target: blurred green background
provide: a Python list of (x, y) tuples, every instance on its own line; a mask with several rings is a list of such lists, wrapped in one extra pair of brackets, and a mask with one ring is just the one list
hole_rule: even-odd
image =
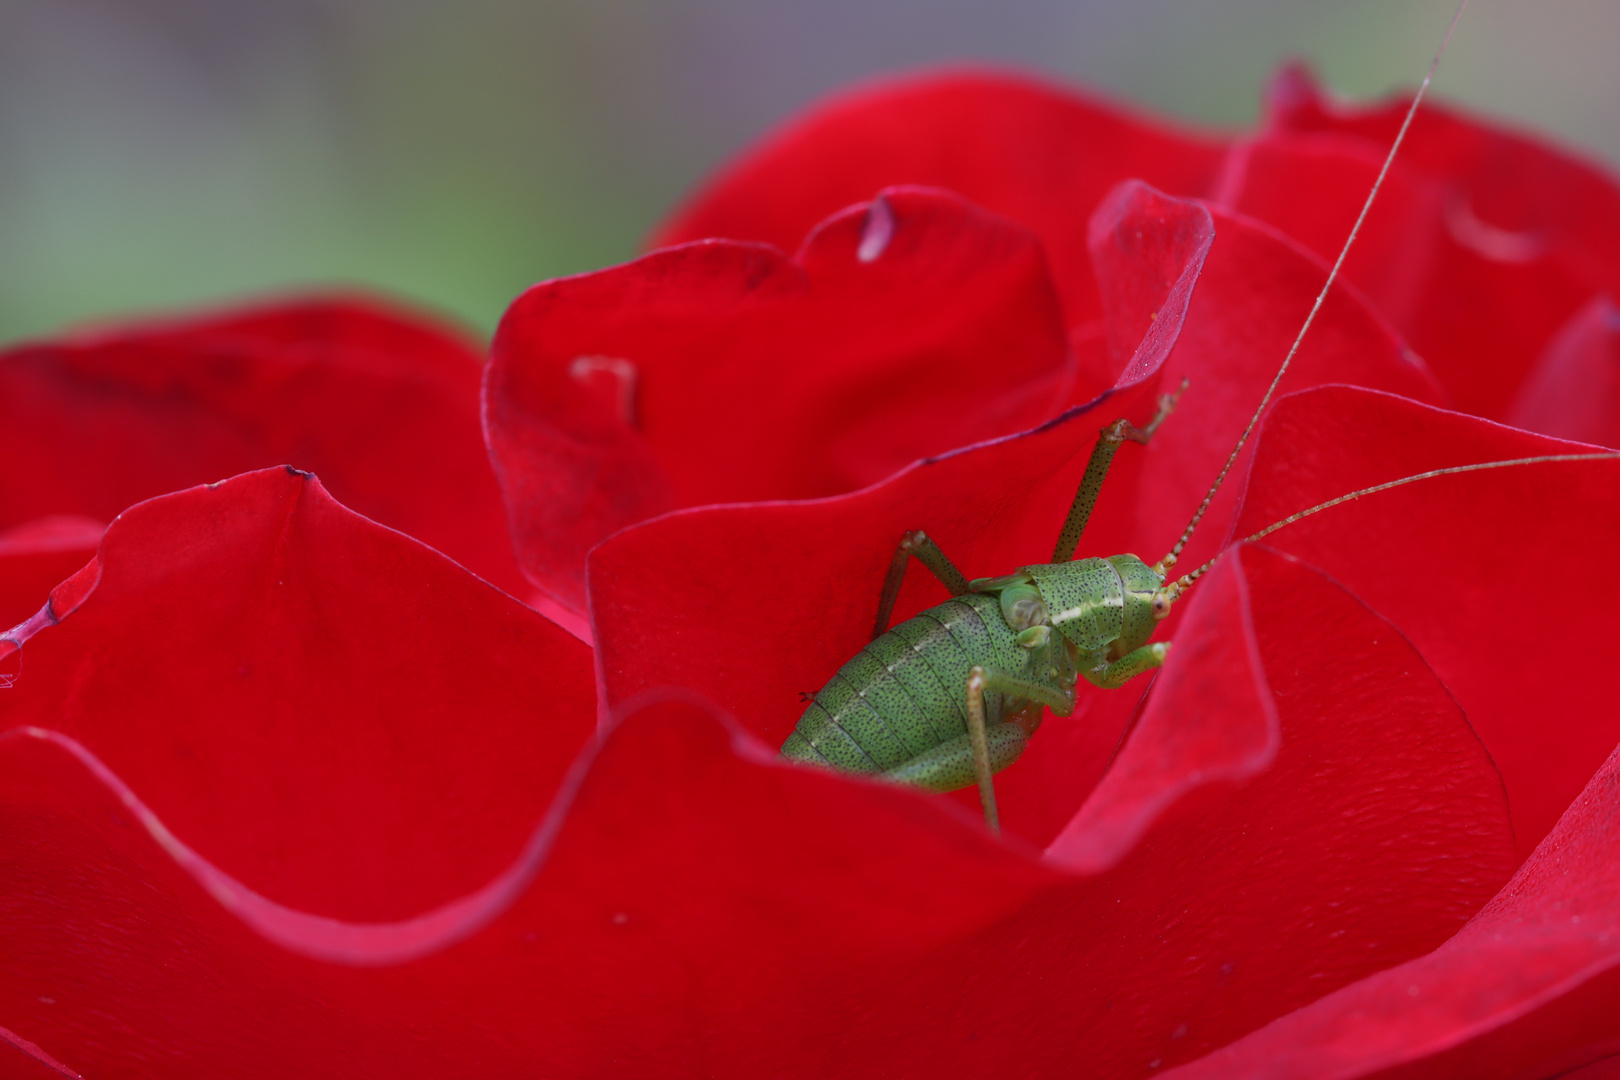
[[(1307, 57), (1336, 92), (1362, 97), (1416, 84), (1450, 15), (1452, 0), (457, 0), (0, 0), (0, 340), (44, 333), (72, 323), (322, 285), (360, 284), (399, 294), (488, 331), (514, 294), (534, 281), (626, 260), (664, 209), (728, 156), (803, 104), (853, 78), (941, 61), (984, 60), (1038, 70), (1187, 121), (1232, 128), (1253, 122), (1262, 83), (1282, 57)], [(1441, 69), (1439, 95), (1548, 133), (1613, 166), (1620, 154), (1620, 4), (1614, 0), (1475, 0)]]

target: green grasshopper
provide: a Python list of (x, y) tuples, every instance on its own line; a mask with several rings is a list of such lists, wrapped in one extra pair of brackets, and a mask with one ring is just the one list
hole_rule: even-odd
[[(1465, 5), (1463, 0), (1404, 119), (1357, 221), (1298, 335), (1213, 485), (1170, 553), (1152, 566), (1133, 554), (1071, 561), (1116, 452), (1127, 440), (1146, 444), (1188, 385), (1161, 399), (1157, 415), (1143, 428), (1122, 418), (1101, 431), (1048, 564), (1023, 566), (1007, 576), (969, 580), (921, 529), (904, 536), (885, 575), (872, 640), (817, 693), (780, 750), (785, 758), (945, 792), (978, 784), (988, 828), (999, 831), (993, 776), (1019, 758), (1047, 708), (1060, 717), (1074, 713), (1078, 678), (1111, 690), (1164, 663), (1171, 643), (1149, 640), (1176, 600), (1213, 565), (1213, 561), (1172, 582), (1169, 573), (1259, 421), (1337, 277), (1414, 117)], [(1439, 469), (1350, 493), (1292, 515), (1239, 542), (1255, 541), (1295, 521), (1365, 495), (1443, 475), (1526, 464), (1616, 457), (1602, 453), (1544, 456)], [(915, 557), (951, 592), (952, 599), (891, 628), (888, 624), (907, 568)]]
[[(923, 531), (909, 532), (898, 546), (882, 590), (873, 638), (816, 696), (781, 749), (785, 757), (946, 792), (979, 782), (988, 824), (998, 827), (991, 775), (1017, 760), (1047, 707), (1062, 717), (1074, 713), (1078, 677), (1110, 690), (1163, 663), (1170, 645), (1147, 641), (1179, 593), (1177, 584), (1166, 585), (1165, 563), (1150, 567), (1133, 554), (1071, 561), (1116, 450), (1126, 441), (1146, 442), (1175, 405), (1170, 395), (1146, 429), (1122, 419), (1101, 432), (1049, 565), (1025, 566), (1008, 576), (969, 581)], [(888, 625), (907, 565), (915, 557), (949, 589), (954, 598), (890, 629)]]

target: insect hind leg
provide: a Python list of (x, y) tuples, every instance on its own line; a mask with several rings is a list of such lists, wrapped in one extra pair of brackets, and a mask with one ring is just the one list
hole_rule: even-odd
[(1061, 563), (1072, 559), (1100, 492), (1115, 453), (1124, 442), (1131, 441), (1146, 445), (1159, 427), (1172, 412), (1188, 385), (1188, 380), (1184, 378), (1175, 392), (1160, 396), (1158, 412), (1145, 427), (1139, 428), (1126, 419), (1118, 420), (1100, 432), (1055, 547), (1052, 562)]

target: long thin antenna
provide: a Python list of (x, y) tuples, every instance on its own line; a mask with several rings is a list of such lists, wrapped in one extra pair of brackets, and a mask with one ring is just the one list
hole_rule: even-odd
[[(1327, 509), (1358, 498), (1424, 480), (1447, 475), (1542, 463), (1599, 460), (1620, 460), (1620, 452), (1550, 455), (1503, 460), (1437, 469), (1357, 490), (1290, 515), (1238, 541), (1242, 543), (1259, 540), (1286, 526)], [(1204, 564), (1176, 583), (1176, 590), (1183, 590), (1212, 567), (1219, 556)]]
[(1380, 190), (1424, 96), (1430, 85), (1468, 1), (1460, 0), (1445, 34), (1411, 103), (1374, 183), (1345, 243), (1310, 311), (1262, 399), (1217, 477), (1184, 531), (1162, 564), (1167, 569), (1172, 566), (1190, 539), (1265, 410), (1314, 321), (1339, 273)]

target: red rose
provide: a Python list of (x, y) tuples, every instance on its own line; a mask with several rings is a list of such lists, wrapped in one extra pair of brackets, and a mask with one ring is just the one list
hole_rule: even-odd
[[(484, 425), (522, 570), (587, 645), (486, 582), (520, 595), (476, 433), (466, 350), (437, 331), (352, 303), (306, 305), (13, 352), (0, 359), (1, 408), (30, 458), (0, 486), (0, 594), (26, 614), (115, 514), (89, 565), (59, 583), (0, 660), (0, 844), (4, 950), (0, 1025), (23, 1075), (993, 1075), (1021, 1074), (1548, 1075), (1602, 1058), (1619, 1040), (1620, 875), (1608, 853), (1620, 726), (1598, 674), (1614, 648), (1614, 587), (1591, 561), (1620, 529), (1620, 463), (1590, 460), (1444, 476), (1337, 507), (1224, 556), (1177, 609), (1171, 658), (1152, 690), (1090, 691), (999, 779), (1007, 837), (995, 841), (964, 805), (776, 760), (800, 700), (863, 643), (896, 539), (924, 526), (972, 576), (1045, 559), (1100, 423), (1145, 418), (1163, 388), (1191, 386), (1151, 445), (1119, 456), (1081, 553), (1166, 551), (1248, 418), (1327, 271), (1319, 255), (1354, 212), (1388, 117), (1334, 114), (1286, 77), (1266, 131), (1230, 145), (1170, 133), (1055, 90), (974, 75), (870, 91), (786, 131), (666, 226), (663, 240), (729, 235), (529, 291), (504, 319), (485, 380)], [(1613, 185), (1553, 152), (1434, 111), (1425, 116), (1350, 272), (1359, 286), (1332, 293), (1258, 439), (1184, 557), (1186, 568), (1290, 512), (1358, 488), (1449, 465), (1591, 449), (1441, 408), (1448, 403), (1592, 440), (1614, 431), (1611, 294), (1620, 256)], [(1459, 311), (1482, 322), (1473, 354), (1446, 351)], [(913, 574), (896, 617), (935, 602), (939, 587)]]

